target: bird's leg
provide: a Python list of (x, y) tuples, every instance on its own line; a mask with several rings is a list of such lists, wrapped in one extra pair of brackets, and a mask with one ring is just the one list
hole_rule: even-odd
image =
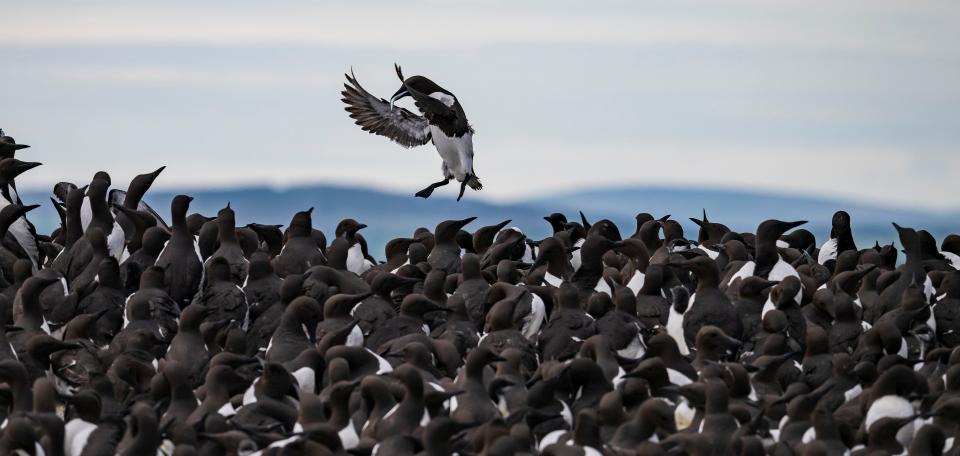
[(432, 184), (416, 193), (415, 196), (423, 198), (429, 198), (434, 190), (434, 189), (448, 184), (450, 179), (448, 178), (441, 181)]
[(466, 174), (464, 180), (461, 182), (459, 194), (457, 200), (459, 202), (464, 194), (467, 183), (471, 178), (471, 174)]

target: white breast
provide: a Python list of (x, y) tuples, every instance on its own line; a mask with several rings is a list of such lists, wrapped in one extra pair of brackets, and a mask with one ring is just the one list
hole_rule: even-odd
[(625, 359), (638, 360), (644, 356), (646, 347), (645, 346), (642, 339), (642, 335), (638, 332), (637, 336), (624, 348), (617, 351), (618, 356)]
[(742, 267), (731, 277), (727, 284), (729, 285), (738, 278), (744, 279), (753, 275), (756, 265), (756, 263), (752, 261), (747, 261), (749, 262), (744, 263)]
[[(778, 260), (768, 275), (768, 280), (773, 281), (780, 281), (789, 276), (797, 277), (799, 280), (800, 276), (794, 267), (779, 257)], [(802, 298), (802, 285), (801, 288), (794, 297), (796, 302), (799, 304)]]
[(358, 275), (362, 274), (369, 269), (368, 262), (364, 256), (362, 250), (362, 246), (358, 243), (356, 243), (348, 250), (347, 265), (348, 270)]
[[(581, 256), (579, 248), (571, 254), (571, 264), (575, 272), (580, 268), (581, 264)], [(576, 247), (582, 247), (585, 242), (585, 239), (580, 239), (573, 245)]]
[(683, 386), (692, 383), (692, 381), (689, 377), (678, 371), (671, 368), (667, 368), (667, 373), (671, 384), (678, 386)]
[(84, 233), (92, 220), (92, 209), (90, 203), (89, 198), (85, 197), (82, 199), (81, 212), (81, 225)]
[(845, 402), (848, 402), (858, 397), (863, 391), (861, 385), (858, 384), (844, 392)]
[(233, 406), (231, 402), (227, 401), (217, 412), (220, 416), (228, 417), (232, 416), (236, 414), (236, 410)]
[(671, 304), (667, 324), (667, 332), (677, 343), (680, 353), (685, 356), (690, 353), (687, 345), (685, 341), (682, 324), (683, 319), (683, 315), (676, 311), (674, 307)]
[(625, 285), (636, 295), (638, 295), (645, 281), (645, 274), (639, 271), (635, 271), (629, 282)]
[(955, 254), (951, 252), (941, 251), (941, 255), (943, 255), (953, 268), (960, 271), (960, 255)]
[(346, 345), (353, 347), (358, 347), (363, 346), (364, 338), (361, 328), (358, 326), (354, 326), (351, 331), (347, 338)]
[(719, 256), (720, 252), (707, 248), (703, 246), (700, 246), (700, 249), (706, 253), (708, 257), (709, 257), (714, 260), (716, 260)]
[(835, 238), (831, 238), (824, 243), (821, 247), (818, 256), (817, 260), (820, 265), (824, 264), (828, 261), (836, 259), (838, 254), (838, 240)]
[(594, 289), (595, 292), (605, 293), (610, 296), (612, 296), (612, 291), (608, 283), (602, 278), (600, 278)]
[(467, 133), (460, 137), (452, 137), (448, 136), (436, 126), (430, 126), (432, 140), (435, 146), (444, 163), (444, 168), (458, 180), (462, 182), (465, 178), (467, 173), (472, 173), (472, 163), (473, 155), (472, 134)]
[(531, 311), (524, 319), (523, 325), (521, 329), (522, 334), (529, 339), (531, 339), (538, 334), (542, 325), (546, 318), (545, 305), (542, 299), (537, 294), (532, 294)]
[(563, 281), (561, 278), (554, 275), (547, 271), (544, 277), (544, 281), (550, 285), (559, 288)]
[(686, 399), (682, 398), (674, 411), (674, 416), (676, 427), (678, 431), (688, 428), (693, 422), (696, 412), (695, 408), (691, 407)]
[(912, 416), (914, 412), (912, 405), (905, 398), (895, 395), (887, 395), (879, 398), (872, 403), (867, 413), (865, 420), (865, 425), (867, 430), (875, 422), (880, 419), (885, 417), (894, 418), (902, 418)]
[(94, 424), (78, 418), (69, 421), (65, 426), (64, 433), (64, 454), (67, 456), (79, 456), (82, 452), (90, 435), (98, 426)]
[(567, 430), (561, 429), (560, 430), (556, 430), (549, 433), (542, 439), (538, 447), (539, 452), (543, 452), (546, 447), (552, 444), (557, 443), (562, 436), (568, 432)]
[(359, 437), (355, 429), (351, 423), (348, 423), (345, 427), (338, 432), (341, 442), (344, 449), (349, 450), (355, 448), (359, 443)]
[(762, 309), (761, 316), (761, 320), (767, 313), (767, 312), (771, 311), (775, 309), (775, 306), (773, 302), (772, 303), (772, 298), (768, 297)]
[(379, 368), (376, 375), (380, 375), (392, 372), (392, 365), (387, 361), (383, 358), (378, 355), (374, 352), (368, 349), (365, 350), (369, 353), (377, 358), (379, 364)]
[(300, 391), (305, 394), (314, 394), (316, 383), (316, 374), (313, 368), (309, 367), (304, 367), (293, 372), (293, 376), (296, 378)]
[(107, 240), (109, 253), (120, 262), (125, 251), (125, 234), (121, 226), (115, 221), (111, 231), (108, 236)]

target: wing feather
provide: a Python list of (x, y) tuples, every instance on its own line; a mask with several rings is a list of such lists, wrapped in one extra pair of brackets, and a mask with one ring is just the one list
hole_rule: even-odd
[(386, 137), (405, 147), (412, 147), (425, 144), (431, 140), (428, 120), (423, 117), (415, 114), (406, 109), (398, 107), (391, 109), (388, 101), (374, 96), (368, 92), (359, 84), (352, 72), (346, 76), (347, 81), (344, 85), (343, 97), (342, 101), (347, 105), (345, 109), (360, 127), (365, 131)]

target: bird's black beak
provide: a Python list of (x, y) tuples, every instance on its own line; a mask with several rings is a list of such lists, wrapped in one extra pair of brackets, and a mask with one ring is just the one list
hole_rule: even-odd
[(42, 165), (42, 163), (36, 162), (18, 162), (14, 169), (15, 175), (18, 176), (23, 173), (27, 171)]
[(396, 101), (410, 95), (404, 84), (390, 99), (390, 109), (392, 110)]

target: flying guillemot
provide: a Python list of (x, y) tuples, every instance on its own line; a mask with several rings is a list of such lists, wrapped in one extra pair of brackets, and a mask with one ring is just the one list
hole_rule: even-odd
[[(462, 106), (453, 94), (427, 78), (419, 75), (404, 78), (400, 66), (395, 64), (396, 72), (402, 83), (401, 87), (388, 101), (374, 96), (365, 90), (358, 82), (352, 72), (348, 74), (342, 101), (347, 104), (346, 110), (362, 129), (371, 133), (384, 136), (405, 147), (413, 147), (432, 142), (443, 160), (442, 169), (444, 179), (432, 184), (415, 194), (419, 197), (428, 198), (435, 188), (448, 184), (452, 178), (461, 183), (458, 201), (462, 198), (466, 185), (475, 190), (481, 190), (482, 186), (473, 168), (473, 128), (469, 125)], [(422, 115), (417, 115), (404, 108), (395, 108), (394, 102), (408, 96), (412, 97)]]

